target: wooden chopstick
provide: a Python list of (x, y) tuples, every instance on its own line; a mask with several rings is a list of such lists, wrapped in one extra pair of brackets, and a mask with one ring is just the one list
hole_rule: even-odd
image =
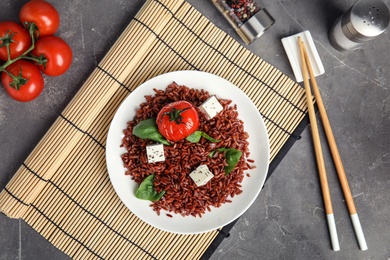
[(310, 86), (308, 78), (306, 59), (304, 54), (306, 51), (304, 44), (300, 36), (298, 40), (300, 50), (301, 64), (301, 68), (304, 81), (308, 111), (312, 134), (316, 159), (322, 192), (324, 202), (325, 210), (327, 216), (328, 226), (330, 234), (331, 242), (333, 250), (336, 251), (340, 250), (336, 227), (333, 212), (332, 204), (326, 173), (320, 140), (316, 117), (314, 108)]
[(307, 65), (307, 67), (310, 76), (310, 80), (319, 111), (321, 119), (327, 139), (329, 147), (334, 163), (346, 202), (351, 218), (357, 239), (360, 247), (363, 251), (368, 249), (361, 225), (359, 219), (352, 195), (341, 159), (332, 130), (322, 99), (311, 65), (310, 61), (303, 42), (302, 41), (303, 49), (304, 59)]

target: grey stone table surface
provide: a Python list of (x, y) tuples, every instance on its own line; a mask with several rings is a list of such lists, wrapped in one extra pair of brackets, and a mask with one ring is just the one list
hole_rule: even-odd
[[(314, 154), (310, 128), (306, 127), (301, 136), (277, 167), (253, 205), (241, 216), (230, 232), (230, 237), (226, 238), (215, 251), (210, 259), (390, 259), (390, 53), (390, 43), (388, 31), (358, 50), (340, 53), (331, 46), (328, 40), (327, 32), (333, 21), (353, 4), (354, 0), (276, 0), (261, 0), (261, 4), (275, 17), (276, 22), (259, 40), (247, 47), (293, 79), (293, 74), (281, 42), (281, 38), (306, 30), (311, 32), (326, 72), (317, 79), (338, 145), (368, 246), (367, 252), (359, 249), (343, 196), (327, 146), (323, 140), (324, 154), (341, 250), (336, 252), (331, 249)], [(0, 189), (4, 188), (21, 164), (45, 133), (140, 8), (145, 1), (107, 0), (73, 0), (69, 1), (49, 0), (61, 13), (61, 25), (57, 34), (69, 42), (74, 52), (73, 64), (67, 73), (57, 78), (45, 77), (45, 89), (40, 97), (30, 103), (19, 103), (9, 98), (4, 89), (0, 88)], [(0, 213), (0, 259), (69, 259), (66, 255), (58, 250), (23, 221), (8, 218)], [(192, 4), (215, 24), (243, 44), (234, 31), (212, 5), (210, 1), (190, 0)], [(19, 10), (26, 1), (2, 0), (0, 4), (0, 21), (17, 20)], [(324, 141), (324, 134), (321, 127), (320, 134)]]

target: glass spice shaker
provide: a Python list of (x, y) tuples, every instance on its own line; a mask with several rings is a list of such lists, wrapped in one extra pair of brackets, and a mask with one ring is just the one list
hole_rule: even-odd
[(259, 37), (275, 22), (274, 18), (270, 15), (266, 9), (262, 8), (253, 0), (212, 0), (214, 5), (223, 15), (231, 25), (236, 31), (246, 44), (249, 44)]

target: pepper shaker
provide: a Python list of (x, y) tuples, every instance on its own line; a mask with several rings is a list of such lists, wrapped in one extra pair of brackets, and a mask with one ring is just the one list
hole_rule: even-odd
[(274, 18), (270, 15), (266, 9), (262, 8), (253, 0), (212, 0), (214, 5), (231, 25), (236, 31), (246, 44), (249, 44), (259, 37), (275, 22)]
[(329, 32), (329, 40), (334, 48), (340, 51), (344, 51), (358, 49), (363, 43), (371, 40), (383, 33), (389, 25), (390, 15), (389, 9), (386, 4), (379, 0), (360, 0), (353, 5), (353, 6), (334, 22), (333, 26)]

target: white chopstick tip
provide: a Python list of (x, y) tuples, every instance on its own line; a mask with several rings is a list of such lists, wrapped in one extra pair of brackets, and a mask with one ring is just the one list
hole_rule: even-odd
[(336, 227), (335, 219), (333, 214), (327, 214), (327, 219), (328, 225), (331, 241), (332, 247), (334, 251), (339, 251), (340, 249), (338, 237)]
[(364, 251), (368, 249), (367, 245), (363, 232), (359, 218), (357, 213), (350, 215), (355, 232), (358, 242), (359, 246), (362, 251)]

